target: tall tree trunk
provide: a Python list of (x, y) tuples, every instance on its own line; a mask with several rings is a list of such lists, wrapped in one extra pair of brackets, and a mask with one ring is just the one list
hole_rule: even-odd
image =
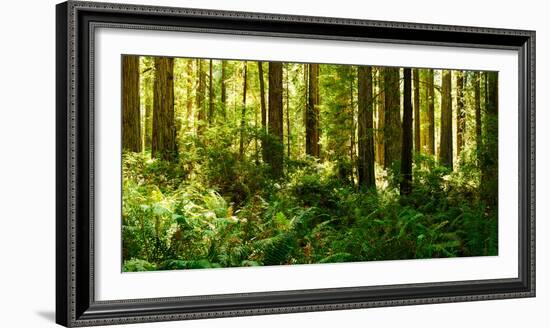
[(427, 97), (428, 105), (427, 110), (428, 126), (427, 151), (431, 156), (435, 155), (435, 104), (434, 81), (434, 73), (433, 69), (429, 69), (427, 73), (427, 79), (428, 99)]
[(260, 91), (261, 118), (261, 123), (262, 131), (261, 129), (262, 151), (262, 158), (265, 163), (266, 159), (266, 127), (267, 121), (266, 123), (267, 114), (266, 116), (267, 111), (266, 109), (265, 94), (264, 79), (263, 66), (263, 62), (258, 62), (258, 72)]
[(442, 75), (442, 79), (441, 112), (441, 130), (440, 137), (439, 160), (442, 165), (446, 166), (452, 170), (453, 168), (453, 151), (452, 128), (452, 109), (451, 86), (451, 71), (447, 70), (443, 70)]
[(272, 171), (274, 177), (281, 177), (283, 173), (283, 98), (282, 63), (278, 62), (269, 62), (269, 85), (268, 94), (269, 102), (268, 125), (268, 145), (266, 153), (267, 161), (270, 164)]
[(373, 96), (373, 90), (372, 67), (359, 66), (358, 69), (358, 153), (358, 183), (360, 187), (369, 188), (375, 187), (375, 177), (374, 162), (375, 158), (373, 136), (373, 109), (374, 105)]
[(153, 105), (153, 92), (154, 84), (153, 86), (154, 74), (154, 64), (152, 60), (148, 59), (143, 59), (147, 66), (145, 69), (150, 73), (143, 75), (145, 75), (142, 81), (143, 83), (143, 87), (145, 102), (144, 137), (144, 149), (151, 150), (152, 138), (152, 127)]
[[(371, 71), (372, 87), (372, 97), (373, 97), (372, 101), (373, 123), (373, 129), (372, 133), (373, 135), (374, 155), (374, 159), (375, 163), (379, 163), (378, 144), (379, 140), (378, 125), (378, 113), (379, 109), (378, 96), (379, 91), (378, 90), (378, 69), (374, 67), (371, 67), (372, 73)], [(359, 89), (359, 84), (358, 87)]]
[[(254, 137), (254, 152), (255, 164), (258, 165), (259, 163), (259, 141), (257, 137)], [(259, 131), (258, 120), (258, 111), (256, 107), (254, 109), (254, 127), (256, 131)]]
[(426, 153), (428, 146), (428, 132), (427, 125), (428, 99), (427, 76), (427, 70), (421, 69), (419, 71), (420, 107), (420, 142), (421, 152)]
[(384, 150), (385, 154), (384, 164), (385, 168), (390, 168), (393, 162), (400, 158), (401, 150), (401, 129), (400, 106), (400, 69), (397, 68), (385, 67), (384, 78), (385, 113), (384, 136)]
[(197, 72), (198, 80), (196, 96), (197, 116), (197, 134), (201, 136), (204, 130), (205, 118), (206, 118), (204, 105), (205, 95), (205, 73), (203, 69), (203, 60), (197, 58)]
[(226, 108), (226, 77), (226, 70), (227, 62), (226, 60), (222, 60), (222, 64), (221, 83), (221, 97), (222, 115), (224, 119), (225, 119), (227, 115)]
[[(351, 178), (351, 183), (354, 184), (355, 182), (354, 174), (355, 160), (355, 149), (356, 145), (355, 138), (355, 117), (354, 90), (354, 79), (350, 77), (350, 91), (349, 95), (350, 111), (350, 160), (351, 168), (350, 172)], [(351, 72), (350, 76), (354, 77), (353, 71), (354, 67), (350, 67)]]
[(481, 156), (483, 147), (482, 140), (482, 132), (481, 109), (481, 88), (480, 90), (481, 79), (480, 72), (476, 71), (474, 74), (474, 92), (475, 114), (475, 120), (476, 142), (476, 152), (478, 164), (481, 166), (482, 162)]
[(420, 116), (421, 118), (420, 111), (420, 84), (419, 69), (414, 69), (413, 73), (414, 89), (414, 101), (413, 99), (414, 105), (414, 151), (420, 154), (421, 150), (421, 121)]
[(318, 130), (319, 108), (319, 88), (318, 86), (319, 64), (308, 64), (309, 70), (309, 87), (307, 107), (305, 112), (306, 148), (306, 154), (319, 158), (319, 135)]
[(239, 152), (239, 156), (242, 160), (243, 159), (244, 151), (244, 137), (245, 123), (246, 107), (247, 85), (247, 63), (248, 62), (244, 61), (243, 66), (243, 93), (241, 113), (240, 130)]
[(287, 137), (287, 155), (290, 160), (291, 156), (291, 134), (290, 115), (290, 106), (289, 104), (290, 100), (290, 96), (289, 91), (290, 93), (289, 84), (289, 71), (287, 68), (286, 73), (286, 115)]
[(189, 59), (187, 61), (186, 74), (187, 72), (186, 91), (186, 112), (187, 122), (191, 121), (192, 116), (193, 104), (193, 81), (192, 77), (193, 73), (193, 60)]
[(208, 118), (208, 122), (210, 126), (213, 122), (214, 120), (214, 104), (213, 83), (213, 63), (212, 59), (210, 59), (209, 64), (209, 99)]
[(378, 71), (377, 88), (378, 92), (377, 97), (378, 108), (377, 123), (377, 161), (379, 165), (385, 167), (385, 163), (384, 160), (385, 156), (384, 151), (384, 140), (385, 104), (384, 79), (384, 68), (380, 67), (376, 70)]
[(122, 141), (122, 146), (124, 150), (135, 152), (140, 152), (142, 148), (141, 129), (139, 73), (139, 56), (125, 55), (122, 60), (123, 79), (122, 82), (123, 95), (122, 116), (122, 132), (123, 136)]
[(486, 202), (492, 209), (496, 210), (498, 203), (497, 199), (498, 197), (498, 105), (498, 72), (485, 72), (487, 91), (487, 100), (486, 105), (484, 138), (482, 172), (481, 178), (482, 194)]
[[(303, 118), (304, 126), (307, 125), (307, 113), (309, 106), (309, 66), (308, 64), (305, 64), (301, 65), (303, 69), (304, 87), (304, 107)], [(306, 144), (307, 142), (307, 135), (304, 141)]]
[(412, 132), (413, 108), (411, 100), (411, 68), (404, 68), (404, 75), (403, 119), (402, 128), (402, 146), (401, 159), (400, 192), (401, 195), (406, 195), (410, 194), (412, 186), (412, 150), (413, 152)]
[(456, 131), (457, 139), (457, 158), (459, 158), (462, 150), (465, 144), (466, 115), (464, 104), (464, 73), (461, 71), (456, 71), (456, 86), (457, 108), (456, 112), (457, 132)]
[[(151, 149), (152, 127), (152, 120), (153, 104), (152, 97), (146, 95), (145, 100), (145, 112), (144, 127), (143, 132), (144, 130), (143, 143), (143, 149)], [(152, 90), (152, 85), (151, 88)]]
[(153, 119), (152, 148), (152, 156), (166, 160), (174, 160), (177, 156), (176, 136), (174, 116), (174, 95), (173, 72), (173, 58), (163, 57), (155, 57), (155, 64), (154, 101)]
[(486, 110), (487, 110), (489, 101), (489, 80), (487, 72), (484, 72), (483, 77), (484, 75), (484, 105)]
[(233, 117), (236, 121), (238, 119), (237, 106), (238, 101), (237, 82), (237, 78), (234, 76), (239, 74), (235, 68), (233, 75), (234, 81), (232, 84), (233, 102)]

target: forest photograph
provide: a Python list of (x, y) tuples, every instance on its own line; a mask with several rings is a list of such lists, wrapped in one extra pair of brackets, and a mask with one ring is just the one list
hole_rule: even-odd
[(498, 255), (498, 72), (432, 68), (363, 66), (355, 65), (121, 55), (122, 173), (122, 272), (355, 262), (412, 259), (426, 259)]

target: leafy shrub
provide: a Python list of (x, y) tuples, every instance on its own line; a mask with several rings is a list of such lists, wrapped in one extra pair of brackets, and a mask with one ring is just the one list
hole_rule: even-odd
[[(148, 154), (125, 154), (123, 176), (123, 245), (124, 271), (139, 271), (314, 263), (322, 263), (490, 255), (498, 254), (497, 214), (479, 195), (480, 170), (466, 164), (453, 172), (441, 166), (430, 156), (417, 156), (413, 170), (413, 192), (405, 198), (399, 195), (395, 166), (386, 171), (377, 167), (378, 176), (389, 176), (389, 183), (380, 185), (376, 190), (360, 190), (341, 176), (342, 168), (332, 162), (320, 163), (311, 157), (287, 163), (286, 179), (273, 181), (264, 165), (253, 160), (240, 161), (238, 151), (230, 146), (233, 136), (210, 135), (207, 129), (201, 141), (191, 135), (183, 140), (190, 143), (192, 164), (182, 154), (177, 165), (151, 159)], [(248, 132), (252, 141), (255, 132)]]
[(128, 272), (135, 272), (150, 271), (155, 270), (157, 269), (155, 265), (144, 260), (140, 259), (130, 259), (132, 260), (128, 260), (124, 261), (123, 267), (123, 271)]

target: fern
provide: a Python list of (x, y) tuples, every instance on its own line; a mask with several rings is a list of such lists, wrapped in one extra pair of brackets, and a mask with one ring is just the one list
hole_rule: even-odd
[(294, 238), (292, 234), (288, 233), (284, 233), (279, 235), (258, 241), (255, 245), (263, 254), (263, 264), (268, 265), (273, 265), (284, 264), (288, 262), (292, 250), (296, 247)]
[(126, 272), (136, 272), (149, 271), (156, 270), (156, 266), (153, 264), (141, 259), (133, 259), (125, 261), (124, 260), (123, 271)]
[(351, 254), (344, 252), (340, 252), (342, 253), (337, 253), (326, 257), (320, 260), (319, 263), (331, 263), (346, 262), (352, 260), (353, 256)]
[(163, 270), (184, 269), (198, 269), (213, 268), (217, 268), (221, 266), (216, 263), (212, 263), (205, 259), (201, 260), (173, 260), (167, 261), (162, 264), (159, 269)]

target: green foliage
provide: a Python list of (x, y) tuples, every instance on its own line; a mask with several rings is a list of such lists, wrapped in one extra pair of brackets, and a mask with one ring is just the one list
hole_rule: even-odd
[[(431, 157), (418, 155), (415, 159), (413, 191), (407, 198), (399, 197), (397, 184), (392, 183), (376, 191), (359, 191), (352, 185), (339, 179), (337, 167), (311, 160), (294, 163), (293, 171), (289, 172), (284, 182), (274, 182), (261, 172), (239, 165), (238, 161), (228, 160), (222, 164), (215, 160), (235, 156), (231, 149), (214, 146), (200, 155), (205, 157), (194, 166), (191, 173), (175, 187), (173, 180), (182, 174), (165, 163), (148, 159), (146, 155), (126, 155), (125, 170), (130, 170), (133, 174), (124, 173), (123, 242), (125, 271), (161, 270), (314, 263), (491, 255), (498, 254), (497, 224), (496, 213), (489, 211), (476, 191), (480, 173), (469, 165), (454, 173), (438, 165)], [(246, 184), (247, 190), (236, 203), (232, 195), (236, 181)], [(156, 176), (148, 181), (145, 172), (151, 172), (162, 167), (167, 181), (162, 184)], [(250, 177), (255, 174), (263, 181), (248, 181), (240, 176)]]
[(219, 268), (220, 266), (219, 264), (215, 264), (211, 263), (207, 260), (202, 260), (192, 260), (188, 261), (180, 260), (170, 260), (163, 263), (160, 267), (161, 270), (188, 269), (196, 269), (215, 268)]
[(270, 265), (285, 264), (287, 263), (292, 252), (295, 247), (295, 236), (289, 233), (282, 233), (272, 237), (260, 240), (254, 245), (260, 253), (260, 257), (264, 265)]
[[(400, 162), (396, 157), (387, 168), (376, 165), (376, 188), (365, 190), (357, 186), (357, 67), (342, 65), (321, 65), (319, 78), (320, 102), (319, 107), (320, 157), (305, 156), (305, 130), (304, 114), (308, 93), (307, 64), (284, 63), (283, 81), (283, 142), (263, 129), (260, 120), (260, 95), (257, 63), (248, 62), (247, 101), (243, 106), (243, 61), (226, 61), (224, 82), (225, 102), (221, 100), (222, 88), (221, 61), (213, 59), (213, 75), (209, 76), (207, 60), (203, 62), (202, 81), (204, 85), (202, 104), (197, 103), (199, 69), (197, 59), (176, 59), (174, 69), (176, 132), (179, 157), (171, 162), (152, 158), (150, 152), (152, 120), (154, 69), (150, 56), (142, 59), (141, 104), (150, 110), (142, 114), (145, 151), (141, 153), (122, 153), (122, 209), (123, 271), (140, 271), (345, 262), (490, 255), (498, 255), (498, 228), (496, 192), (498, 117), (483, 113), (483, 145), (476, 145), (474, 115), (468, 110), (465, 144), (460, 155), (455, 159), (455, 171), (440, 165), (434, 156), (417, 152), (413, 161), (412, 192), (406, 196), (399, 196)], [(284, 174), (276, 178), (264, 158), (262, 148), (284, 154)], [(380, 106), (384, 99), (382, 69), (373, 76), (376, 120), (380, 119)], [(440, 73), (436, 70), (435, 115), (436, 132), (440, 127)], [(473, 96), (472, 76), (468, 76), (465, 101), (468, 108), (472, 108)], [(199, 122), (198, 113), (208, 112), (212, 94), (213, 111)], [(386, 142), (378, 132), (390, 131), (390, 126), (375, 132), (375, 142)], [(422, 100), (421, 118), (425, 116), (428, 105)], [(428, 130), (424, 121), (420, 131)], [(266, 80), (266, 101), (269, 86)]]
[(140, 259), (130, 259), (132, 260), (128, 260), (124, 261), (123, 267), (123, 271), (126, 272), (135, 272), (150, 271), (158, 269), (155, 265), (144, 260)]

